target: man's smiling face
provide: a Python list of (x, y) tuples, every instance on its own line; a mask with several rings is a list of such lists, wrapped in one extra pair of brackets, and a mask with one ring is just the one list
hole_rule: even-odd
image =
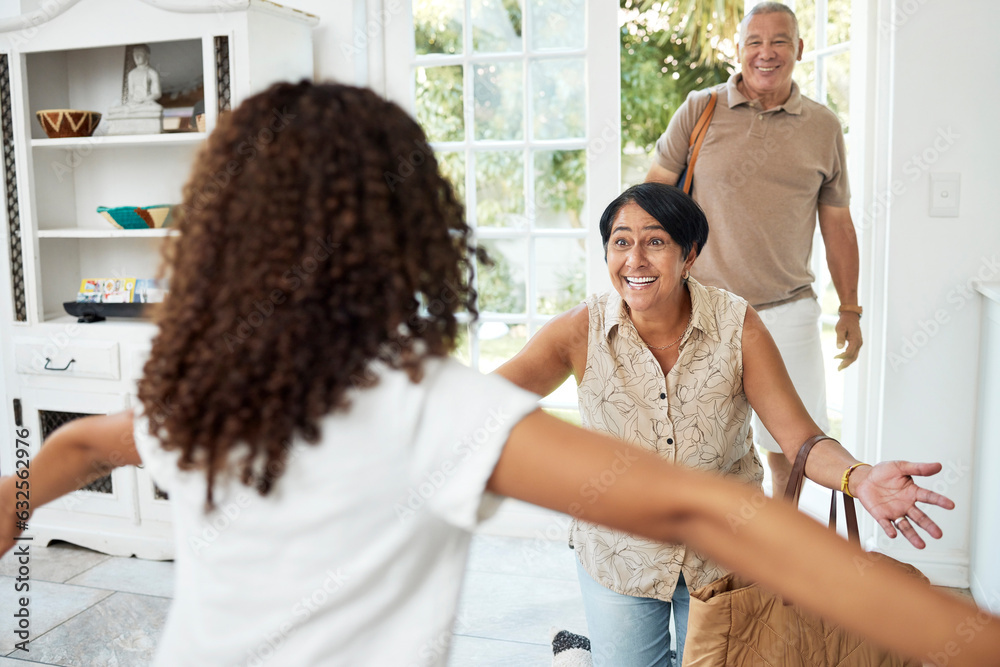
[(781, 103), (790, 92), (795, 61), (802, 59), (803, 42), (798, 37), (793, 17), (781, 12), (753, 15), (744, 30), (740, 46), (740, 58), (743, 83), (754, 98), (778, 98), (774, 102)]

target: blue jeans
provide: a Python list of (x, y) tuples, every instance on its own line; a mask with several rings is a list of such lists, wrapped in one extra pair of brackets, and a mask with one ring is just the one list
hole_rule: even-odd
[[(612, 591), (592, 579), (578, 562), (577, 569), (583, 598), (594, 667), (681, 667), (687, 627), (690, 597), (682, 574), (679, 579), (672, 602), (624, 595)], [(676, 658), (671, 662), (670, 649), (671, 638), (669, 624), (672, 606), (676, 631)]]

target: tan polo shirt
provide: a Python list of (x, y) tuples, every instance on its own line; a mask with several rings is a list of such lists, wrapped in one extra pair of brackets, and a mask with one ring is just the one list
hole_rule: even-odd
[[(589, 327), (586, 369), (577, 389), (583, 427), (613, 435), (677, 465), (711, 471), (760, 489), (764, 472), (752, 439), (750, 407), (743, 386), (742, 332), (747, 305), (743, 299), (719, 289), (703, 286), (693, 279), (687, 283), (692, 303), (692, 326), (680, 342), (679, 358), (666, 377), (654, 356), (640, 338), (617, 291), (588, 298)], [(700, 553), (681, 544), (665, 544), (577, 520), (571, 528), (571, 539), (582, 567), (595, 581), (620, 594), (671, 601), (681, 571), (691, 591), (727, 574), (723, 568)], [(619, 471), (609, 470), (580, 491), (587, 500), (598, 503), (604, 485), (613, 484)]]
[[(791, 95), (783, 105), (764, 111), (757, 100), (748, 100), (736, 87), (741, 74), (734, 74), (727, 83), (714, 87), (720, 97), (694, 170), (692, 195), (705, 211), (710, 229), (708, 241), (691, 272), (702, 284), (718, 286), (742, 296), (758, 310), (814, 295), (810, 260), (819, 204), (846, 207), (850, 200), (843, 133), (837, 116), (824, 106), (802, 95), (793, 81)], [(711, 88), (691, 93), (674, 115), (656, 145), (656, 160), (667, 170), (680, 174), (689, 159), (689, 136), (707, 102)]]

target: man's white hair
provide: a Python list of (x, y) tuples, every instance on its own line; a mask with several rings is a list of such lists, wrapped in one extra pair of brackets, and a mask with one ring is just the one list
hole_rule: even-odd
[(794, 39), (798, 40), (800, 36), (799, 28), (797, 18), (793, 10), (785, 4), (778, 2), (772, 2), (768, 1), (759, 3), (752, 8), (747, 13), (740, 24), (739, 30), (740, 44), (745, 44), (745, 39), (746, 29), (752, 17), (757, 14), (761, 15), (775, 13), (783, 13), (791, 17), (795, 31)]

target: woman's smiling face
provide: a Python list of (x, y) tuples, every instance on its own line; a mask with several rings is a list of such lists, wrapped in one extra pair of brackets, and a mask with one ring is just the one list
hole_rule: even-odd
[(671, 299), (676, 298), (682, 289), (682, 277), (694, 261), (697, 252), (693, 248), (685, 258), (682, 254), (682, 249), (664, 229), (656, 219), (632, 201), (622, 207), (612, 223), (607, 249), (607, 263), (612, 284), (633, 312), (643, 312), (665, 306)]

